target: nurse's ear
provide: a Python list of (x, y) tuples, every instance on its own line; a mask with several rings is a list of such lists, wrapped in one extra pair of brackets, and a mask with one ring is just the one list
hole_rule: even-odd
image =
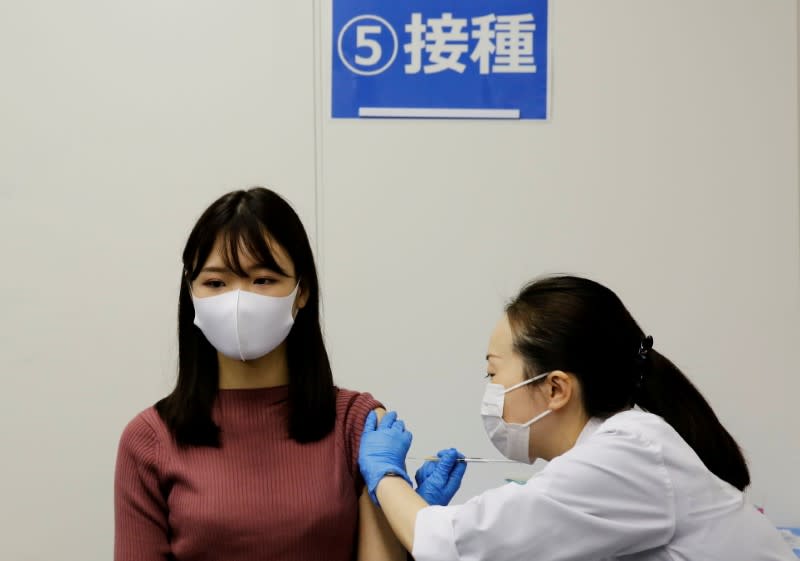
[(550, 373), (545, 381), (541, 386), (546, 393), (547, 407), (554, 411), (560, 410), (572, 401), (577, 395), (579, 391), (577, 378), (574, 376), (559, 370), (557, 370)]

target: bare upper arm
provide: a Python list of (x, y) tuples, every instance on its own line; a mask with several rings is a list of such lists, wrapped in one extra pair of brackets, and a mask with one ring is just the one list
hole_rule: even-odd
[[(396, 538), (383, 513), (378, 506), (374, 505), (369, 496), (368, 491), (365, 487), (359, 498), (359, 522), (358, 561), (406, 561), (407, 553), (405, 549)], [(387, 412), (383, 407), (374, 409), (378, 423)]]
[(408, 553), (395, 536), (381, 509), (372, 503), (366, 487), (359, 498), (359, 525), (358, 548), (358, 561), (405, 561)]

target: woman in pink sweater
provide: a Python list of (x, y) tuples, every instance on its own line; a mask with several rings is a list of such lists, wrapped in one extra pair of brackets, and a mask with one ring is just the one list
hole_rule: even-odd
[(177, 385), (172, 393), (134, 418), (123, 431), (118, 452), (115, 482), (115, 561), (303, 561), (400, 560), (407, 555), (365, 492), (357, 462), (360, 438), (367, 414), (382, 407), (370, 394), (336, 388), (320, 328), (318, 279), (308, 237), (295, 211), (271, 190), (256, 188), (223, 195), (204, 212), (192, 231), (184, 250), (178, 314), (179, 362)]

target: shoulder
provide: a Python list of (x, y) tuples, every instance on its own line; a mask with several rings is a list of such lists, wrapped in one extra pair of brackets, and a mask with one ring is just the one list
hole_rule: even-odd
[(668, 434), (667, 424), (657, 416), (639, 411), (629, 411), (612, 416), (600, 425), (596, 430), (567, 452), (551, 461), (541, 473), (548, 489), (555, 494), (566, 494), (570, 496), (608, 496), (625, 497), (632, 501), (649, 500), (660, 502), (673, 496), (674, 492), (672, 480), (664, 459), (664, 447), (660, 434)]
[(681, 492), (685, 492), (688, 487), (707, 484), (711, 473), (695, 451), (672, 426), (660, 416), (637, 409), (620, 413), (608, 419), (601, 427), (597, 435), (600, 441), (611, 444), (615, 449), (626, 447), (630, 457), (635, 456), (640, 462), (648, 461), (662, 464)]
[[(370, 411), (380, 409), (384, 406), (369, 393), (337, 388), (337, 439), (344, 448), (351, 475), (356, 478), (360, 477), (358, 471), (358, 454), (361, 436), (363, 432), (366, 418)], [(358, 486), (357, 493), (362, 492)]]
[(337, 388), (337, 424), (340, 425), (346, 436), (358, 438), (363, 430), (363, 426), (370, 411), (383, 408), (382, 403), (377, 400), (368, 392), (360, 392), (341, 388)]
[(604, 421), (600, 427), (602, 429), (613, 430), (622, 430), (643, 435), (654, 435), (661, 434), (674, 430), (663, 418), (655, 414), (644, 411), (638, 408), (633, 408), (613, 415)]
[(375, 409), (383, 408), (383, 405), (368, 392), (362, 392), (341, 388), (337, 388), (337, 417), (346, 420), (356, 417), (361, 419), (362, 424), (369, 412)]
[(602, 422), (585, 440), (568, 452), (565, 456), (572, 455), (579, 457), (606, 452), (612, 457), (627, 458), (634, 457), (656, 461), (660, 458), (664, 443), (677, 435), (672, 427), (659, 416), (639, 410), (628, 410), (614, 415)]
[(680, 436), (671, 425), (660, 416), (637, 409), (632, 409), (615, 414), (602, 423), (588, 441), (598, 439), (603, 442), (610, 443), (637, 445), (663, 453), (664, 449), (677, 442), (683, 442)]
[(675, 509), (675, 487), (671, 471), (665, 462), (662, 435), (668, 435), (670, 426), (659, 417), (639, 411), (627, 411), (608, 418), (570, 450), (554, 459), (536, 476), (530, 482), (533, 486), (558, 502), (575, 505), (602, 504), (604, 508), (633, 508), (629, 505), (646, 505), (673, 516)]
[(162, 442), (168, 435), (167, 429), (154, 407), (150, 407), (135, 416), (123, 429), (119, 444), (119, 452), (141, 458), (152, 458), (157, 454)]

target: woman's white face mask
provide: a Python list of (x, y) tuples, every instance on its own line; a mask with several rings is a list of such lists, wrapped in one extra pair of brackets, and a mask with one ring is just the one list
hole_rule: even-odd
[(284, 297), (268, 296), (238, 289), (213, 296), (192, 298), (195, 310), (194, 324), (200, 329), (211, 344), (221, 353), (229, 357), (243, 361), (256, 359), (266, 355), (279, 346), (287, 337), (294, 323), (293, 311), (299, 283), (290, 294)]
[(500, 453), (507, 458), (518, 462), (533, 463), (533, 455), (530, 449), (530, 427), (553, 411), (549, 409), (523, 424), (506, 423), (503, 418), (504, 398), (505, 394), (531, 383), (546, 377), (550, 373), (543, 373), (506, 389), (503, 385), (492, 383), (487, 384), (481, 406), (481, 415), (485, 429), (491, 441)]

